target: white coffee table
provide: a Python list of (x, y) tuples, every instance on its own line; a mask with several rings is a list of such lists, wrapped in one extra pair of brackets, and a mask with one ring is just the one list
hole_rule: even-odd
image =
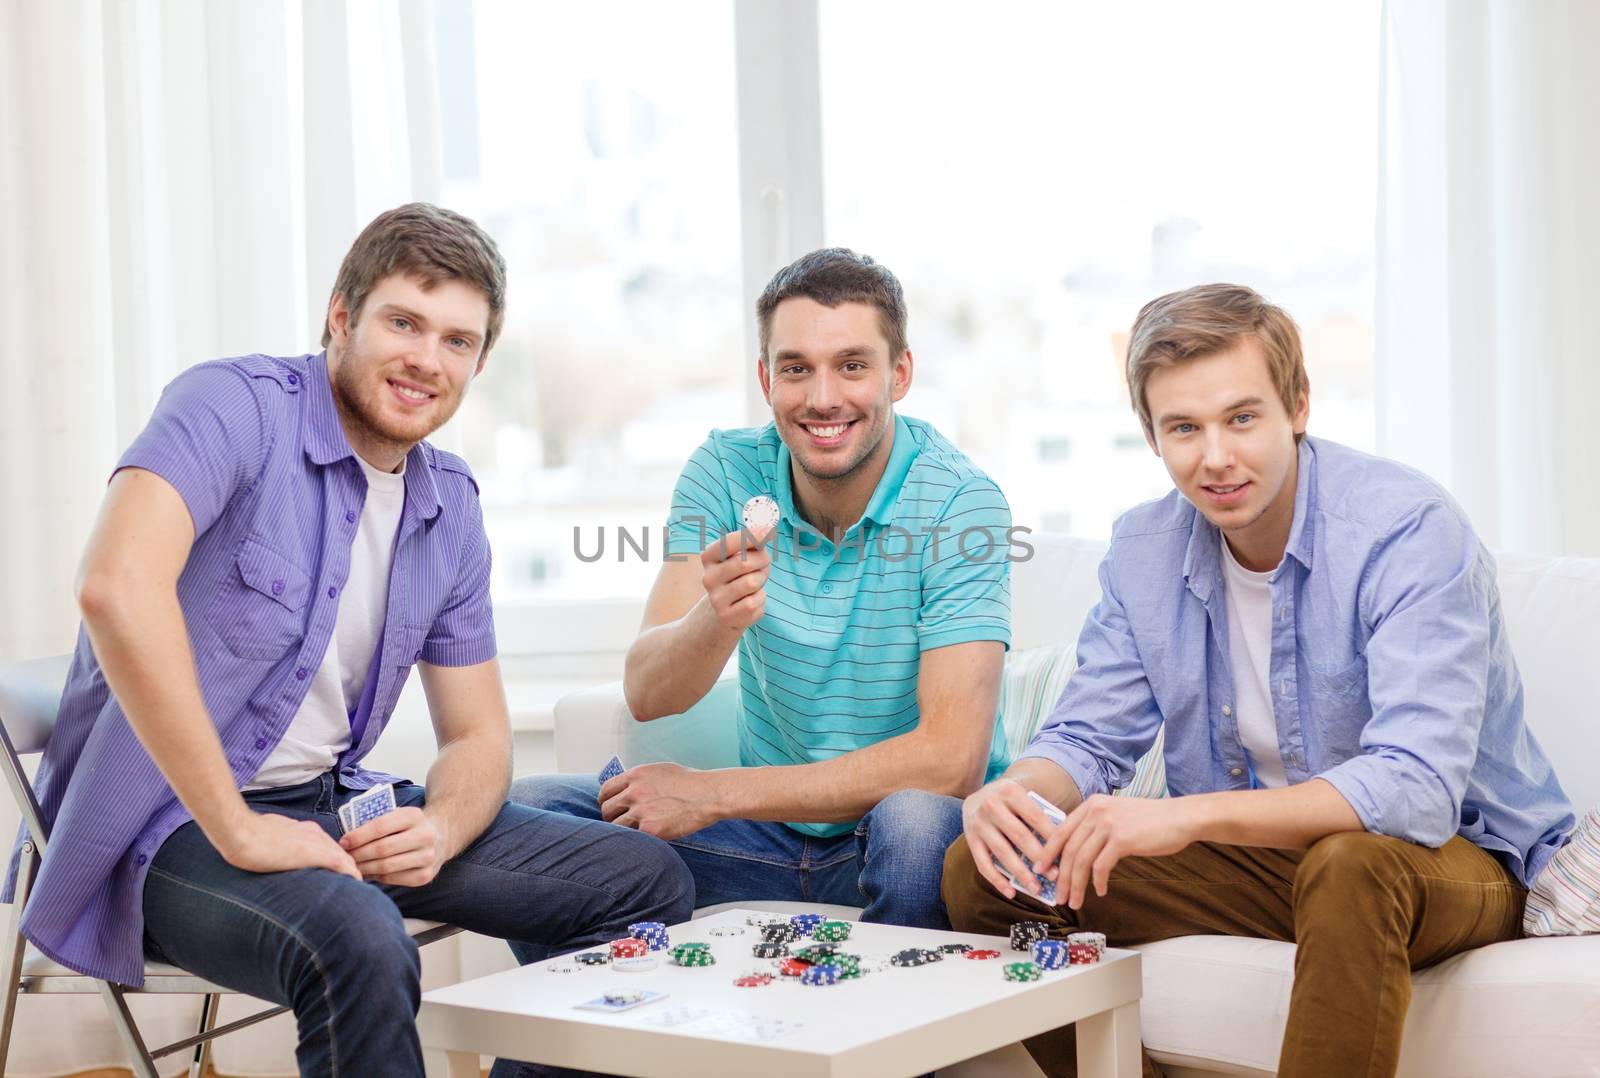
[[(718, 964), (707, 968), (676, 968), (664, 955), (660, 968), (639, 973), (589, 966), (571, 974), (551, 973), (547, 965), (576, 965), (568, 955), (423, 994), (417, 1025), (424, 1049), (446, 1051), (451, 1078), (479, 1075), (479, 1053), (647, 1078), (759, 1075), (763, 1078), (879, 1078), (922, 1074), (1076, 1021), (1080, 1075), (1134, 1078), (1140, 1073), (1139, 1011), (1141, 959), (1136, 952), (1111, 949), (1101, 963), (1048, 972), (1038, 982), (1006, 982), (1001, 965), (1027, 958), (1002, 938), (856, 923), (844, 950), (865, 955), (888, 955), (902, 949), (961, 942), (1002, 951), (1001, 959), (973, 960), (954, 955), (922, 967), (888, 969), (831, 986), (807, 986), (781, 978), (762, 988), (739, 988), (732, 982), (742, 971), (772, 965), (750, 956), (760, 931), (745, 925), (746, 910), (729, 910), (670, 928), (671, 943), (700, 940), (710, 943)], [(615, 1014), (575, 1009), (575, 1004), (624, 988), (666, 991), (665, 999)], [(743, 935), (713, 936), (715, 926), (745, 927)]]

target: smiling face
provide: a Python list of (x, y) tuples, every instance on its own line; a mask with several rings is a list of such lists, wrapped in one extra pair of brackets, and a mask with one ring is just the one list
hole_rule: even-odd
[(1223, 533), (1240, 563), (1255, 571), (1270, 571), (1281, 561), (1293, 521), (1298, 455), (1296, 435), (1305, 431), (1309, 413), (1308, 395), (1301, 392), (1293, 415), (1284, 408), (1260, 343), (1254, 336), (1244, 336), (1225, 350), (1177, 362), (1150, 373), (1145, 389), (1154, 432), (1153, 446), (1180, 492)]
[(351, 447), (374, 467), (394, 471), (411, 447), (444, 424), (458, 409), (473, 378), (482, 370), (489, 315), (489, 302), (481, 291), (459, 280), (445, 280), (427, 289), (417, 278), (395, 275), (380, 281), (367, 295), (357, 320), (352, 322), (343, 295), (335, 293), (329, 307), (329, 369), (335, 403)]
[(769, 362), (758, 361), (758, 375), (768, 403), (772, 406), (777, 432), (789, 449), (796, 468), (808, 478), (836, 485), (861, 475), (875, 485), (889, 454), (885, 437), (893, 421), (893, 405), (910, 389), (913, 361), (909, 349), (891, 358), (877, 308), (866, 303), (846, 302), (831, 308), (803, 296), (782, 301), (773, 313), (768, 346)]

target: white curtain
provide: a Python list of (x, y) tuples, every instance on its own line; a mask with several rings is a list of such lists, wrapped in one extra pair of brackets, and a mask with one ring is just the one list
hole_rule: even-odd
[(1588, 0), (1390, 0), (1384, 12), (1382, 142), (1378, 237), (1377, 397), (1380, 451), (1413, 464), (1444, 482), (1460, 499), (1490, 548), (1542, 554), (1600, 556), (1600, 497), (1594, 481), (1594, 410), (1600, 397), (1600, 344), (1591, 320), (1600, 281), (1600, 139), (1593, 103), (1600, 98), (1600, 69), (1593, 56), (1600, 39), (1600, 5)]
[[(361, 226), (380, 210), (413, 199), (438, 199), (441, 141), (430, 0), (0, 0), (0, 322), (7, 330), (0, 356), (0, 635), (0, 662), (66, 651), (76, 630), (72, 575), (112, 465), (144, 423), (163, 385), (183, 368), (206, 359), (255, 352), (290, 354), (317, 349), (326, 301), (340, 259)], [(122, 1055), (97, 998), (23, 998), (6, 1075), (55, 1075), (120, 1063)], [(279, 1021), (217, 1042), (218, 1068), (233, 1074), (293, 1074), (293, 1026)], [(185, 1035), (197, 1009), (185, 1000), (136, 1002), (155, 1043)], [(0, 798), (0, 830), (8, 853), (16, 818), (8, 799)]]

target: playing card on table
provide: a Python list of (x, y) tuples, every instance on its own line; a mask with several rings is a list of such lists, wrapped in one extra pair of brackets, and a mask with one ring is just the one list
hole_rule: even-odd
[(396, 803), (392, 784), (384, 783), (367, 790), (348, 801), (339, 808), (339, 816), (343, 830), (347, 833), (376, 818), (396, 808)]
[[(1006, 869), (996, 857), (995, 863), (1004, 873), (1007, 879), (1020, 894), (1026, 894), (1052, 907), (1057, 904), (1057, 892), (1056, 883), (1037, 872), (1026, 857), (1021, 857), (1023, 863), (1033, 874), (1034, 880), (1038, 887), (1037, 894), (1030, 893), (1019, 886), (1016, 877)], [(1032, 790), (1027, 795), (1041, 808), (1052, 823), (1058, 826), (1065, 821), (1065, 816), (1060, 809)], [(1042, 843), (1046, 837), (1035, 831), (1036, 836)]]
[(602, 785), (611, 779), (623, 773), (624, 769), (619, 757), (614, 755), (602, 770), (599, 775), (599, 780)]
[(585, 1009), (609, 1012), (631, 1009), (666, 997), (667, 993), (650, 990), (629, 990), (627, 991), (609, 992), (598, 998), (574, 1005), (577, 1009)]

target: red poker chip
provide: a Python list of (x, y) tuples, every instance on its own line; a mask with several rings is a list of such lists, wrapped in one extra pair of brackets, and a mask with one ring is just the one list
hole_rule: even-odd
[(641, 939), (629, 937), (612, 941), (609, 946), (612, 957), (638, 957), (648, 953), (648, 943)]
[(779, 973), (786, 977), (799, 977), (807, 969), (811, 967), (812, 963), (799, 959), (790, 957), (781, 960), (778, 964)]
[(735, 979), (734, 984), (740, 987), (756, 987), (765, 986), (771, 983), (773, 979), (771, 975), (761, 974), (759, 975), (752, 975), (742, 976)]
[(1000, 951), (989, 949), (977, 949), (963, 952), (963, 957), (968, 959), (981, 960), (995, 959), (1001, 957)]

